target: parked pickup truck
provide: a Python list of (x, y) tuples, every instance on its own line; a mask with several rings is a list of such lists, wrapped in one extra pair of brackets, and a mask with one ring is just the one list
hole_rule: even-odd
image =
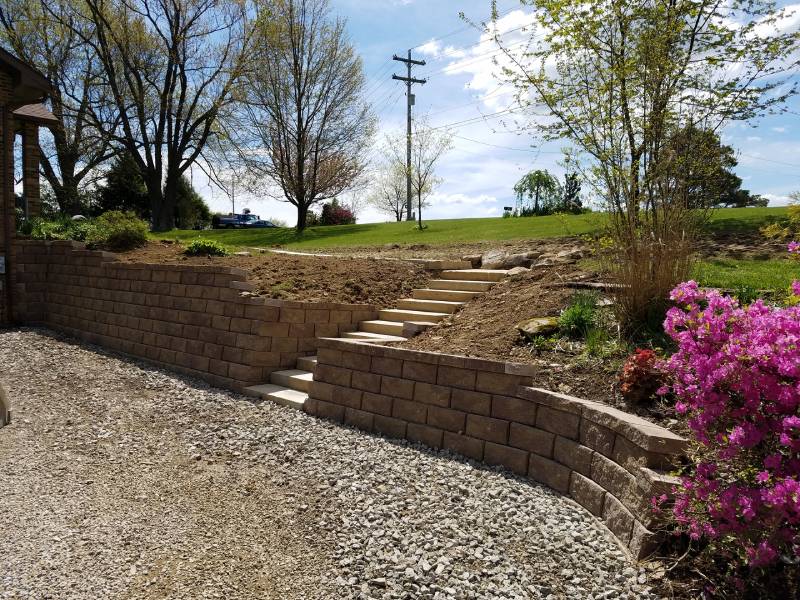
[(212, 218), (212, 226), (217, 229), (224, 228), (269, 228), (276, 227), (276, 225), (267, 220), (261, 220), (259, 215), (247, 214), (231, 214)]

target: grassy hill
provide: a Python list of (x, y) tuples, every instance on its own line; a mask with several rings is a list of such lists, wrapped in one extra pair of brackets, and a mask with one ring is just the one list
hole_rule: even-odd
[[(506, 219), (496, 218), (457, 219), (428, 221), (425, 231), (419, 231), (409, 222), (347, 225), (309, 228), (299, 237), (293, 229), (229, 230), (195, 231), (177, 230), (153, 235), (155, 239), (189, 240), (200, 236), (213, 239), (232, 247), (265, 247), (280, 246), (294, 249), (327, 248), (357, 246), (381, 246), (387, 244), (443, 244), (459, 242), (532, 239), (578, 235), (601, 230), (605, 216), (599, 213), (579, 215), (563, 215)], [(721, 209), (713, 213), (710, 227), (719, 230), (742, 231), (752, 230), (785, 216), (786, 208), (748, 208), (744, 209)]]

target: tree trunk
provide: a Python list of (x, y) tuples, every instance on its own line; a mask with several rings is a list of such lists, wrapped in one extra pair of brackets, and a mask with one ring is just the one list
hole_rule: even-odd
[[(174, 214), (175, 182), (168, 181), (162, 190), (160, 174), (149, 174), (145, 180), (150, 200), (151, 212), (151, 230), (155, 232), (162, 232), (171, 230), (174, 225)], [(172, 202), (170, 202), (169, 197), (170, 190), (172, 194)]]
[(76, 181), (72, 178), (64, 176), (63, 181), (60, 185), (56, 186), (51, 185), (60, 212), (72, 216), (79, 214), (88, 208), (82, 204)]
[(301, 233), (305, 230), (309, 206), (303, 202), (299, 202), (297, 206), (298, 219), (296, 227), (296, 232)]
[(418, 195), (418, 227), (421, 232), (423, 230), (422, 211), (422, 196), (420, 192)]

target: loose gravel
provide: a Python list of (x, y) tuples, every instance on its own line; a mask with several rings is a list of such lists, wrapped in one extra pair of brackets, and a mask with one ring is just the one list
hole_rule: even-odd
[(0, 598), (363, 598), (651, 598), (645, 572), (634, 566), (611, 537), (586, 511), (554, 492), (508, 474), (441, 453), (348, 429), (270, 403), (256, 404), (244, 397), (36, 329), (0, 332), (0, 376), (14, 401), (14, 423), (0, 432)]

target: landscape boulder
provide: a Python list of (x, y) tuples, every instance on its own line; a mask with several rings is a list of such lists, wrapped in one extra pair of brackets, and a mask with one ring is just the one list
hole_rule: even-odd
[(469, 262), (474, 269), (481, 268), (482, 262), (482, 255), (478, 254), (476, 255), (472, 255), (462, 256), (462, 261)]
[(558, 317), (537, 317), (522, 322), (517, 325), (517, 328), (523, 336), (529, 340), (537, 336), (544, 336), (554, 334), (558, 329)]
[(526, 273), (530, 272), (530, 269), (522, 266), (518, 266), (520, 267), (515, 267), (509, 270), (508, 273), (509, 276), (522, 275)]
[(481, 265), (483, 269), (502, 269), (506, 258), (507, 258), (507, 253), (498, 249), (494, 249), (483, 254), (481, 258)]

